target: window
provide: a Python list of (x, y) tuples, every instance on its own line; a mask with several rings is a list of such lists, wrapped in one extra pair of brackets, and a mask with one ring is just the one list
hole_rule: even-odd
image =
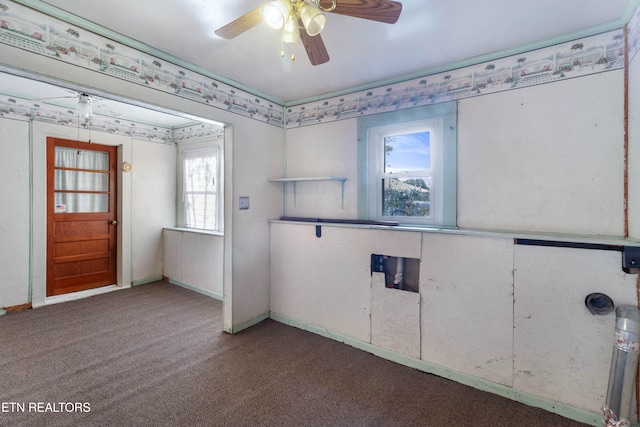
[(220, 219), (221, 212), (220, 177), (220, 151), (218, 147), (196, 148), (181, 148), (180, 153), (182, 158), (181, 167), (181, 203), (182, 208), (181, 221), (183, 227), (214, 231), (220, 231), (222, 227)]
[(366, 117), (359, 119), (359, 156), (367, 160), (361, 163), (365, 170), (359, 173), (359, 196), (364, 198), (359, 211), (361, 217), (374, 220), (391, 220), (410, 225), (456, 226), (456, 186), (455, 182), (456, 172), (456, 103), (448, 103)]

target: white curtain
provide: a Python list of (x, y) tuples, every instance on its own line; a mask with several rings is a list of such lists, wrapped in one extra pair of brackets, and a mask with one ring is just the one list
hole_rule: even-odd
[(185, 227), (209, 230), (215, 230), (218, 226), (218, 193), (217, 189), (218, 153), (218, 148), (210, 148), (190, 151), (186, 149), (183, 154), (184, 158), (183, 166), (184, 182), (184, 219)]
[(81, 150), (63, 147), (56, 147), (55, 154), (55, 196), (56, 212), (60, 213), (89, 212), (108, 212), (109, 206), (109, 173), (109, 153), (90, 150)]

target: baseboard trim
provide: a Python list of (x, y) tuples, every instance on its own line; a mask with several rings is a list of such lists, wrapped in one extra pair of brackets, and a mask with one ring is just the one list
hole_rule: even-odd
[(225, 332), (233, 334), (240, 332), (253, 326), (265, 320), (270, 318), (270, 313), (267, 313), (237, 325), (232, 326), (230, 330), (225, 329)]
[(204, 295), (218, 300), (223, 301), (223, 295), (188, 284), (171, 278), (165, 277), (164, 281), (165, 280), (172, 284), (179, 286), (184, 288)]
[(452, 380), (459, 383), (484, 391), (514, 400), (534, 407), (538, 407), (545, 410), (573, 420), (594, 426), (601, 426), (603, 421), (602, 415), (545, 398), (484, 379), (437, 365), (426, 361), (402, 355), (344, 335), (276, 313), (270, 312), (270, 319), (332, 339), (373, 354), (379, 357), (428, 373)]
[(50, 297), (46, 297), (44, 303), (40, 304), (34, 305), (34, 308), (49, 305), (67, 302), (85, 298), (110, 292), (119, 290), (126, 289), (117, 285), (108, 285), (100, 287), (71, 293), (69, 293)]
[(0, 309), (0, 315), (3, 314), (22, 311), (32, 309), (32, 303), (28, 302), (30, 303), (21, 304), (13, 306), (5, 307), (2, 309)]
[(132, 286), (136, 286), (143, 285), (163, 280), (163, 276), (161, 275), (156, 275), (158, 276), (153, 276), (143, 279), (135, 280), (132, 282)]

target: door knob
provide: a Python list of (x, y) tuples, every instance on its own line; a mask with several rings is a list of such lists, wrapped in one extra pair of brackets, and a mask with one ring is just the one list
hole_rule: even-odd
[(113, 225), (117, 225), (117, 221), (115, 220), (113, 220), (109, 222)]

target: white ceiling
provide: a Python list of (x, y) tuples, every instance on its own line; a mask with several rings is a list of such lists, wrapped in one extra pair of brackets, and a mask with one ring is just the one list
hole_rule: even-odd
[(321, 35), (331, 58), (327, 64), (311, 66), (301, 44), (297, 46), (295, 62), (280, 57), (279, 32), (262, 23), (232, 40), (222, 39), (214, 34), (214, 30), (269, 1), (267, 0), (131, 0), (90, 1), (83, 0), (45, 0), (49, 4), (148, 45), (268, 96), (288, 102), (315, 97), (415, 74), (470, 58), (514, 48), (594, 28), (620, 19), (628, 3), (638, 3), (634, 0), (402, 0), (403, 10), (397, 23), (392, 25), (327, 13), (327, 24)]
[[(262, 23), (232, 40), (223, 39), (215, 35), (215, 30), (269, 0), (113, 0), (100, 2), (83, 0), (46, 0), (48, 4), (172, 56), (183, 63), (193, 64), (227, 82), (236, 82), (242, 88), (278, 101), (290, 103), (324, 97), (356, 88), (362, 89), (390, 82), (427, 75), (430, 71), (448, 68), (467, 60), (484, 55), (492, 56), (505, 51), (511, 54), (550, 43), (570, 40), (572, 36), (582, 36), (621, 27), (623, 16), (638, 5), (640, 0), (455, 0), (402, 0), (403, 10), (397, 23), (392, 25), (327, 13), (327, 24), (321, 35), (331, 58), (329, 62), (318, 66), (311, 65), (302, 46), (297, 45), (295, 62), (280, 57), (279, 32)], [(1, 74), (0, 79), (0, 93), (21, 94), (28, 99), (69, 96), (69, 90), (23, 80), (17, 77)], [(114, 112), (131, 119), (148, 123), (180, 126), (192, 120), (135, 108), (130, 105), (105, 100), (99, 103), (103, 114)], [(75, 103), (74, 98), (49, 101), (53, 103)]]

